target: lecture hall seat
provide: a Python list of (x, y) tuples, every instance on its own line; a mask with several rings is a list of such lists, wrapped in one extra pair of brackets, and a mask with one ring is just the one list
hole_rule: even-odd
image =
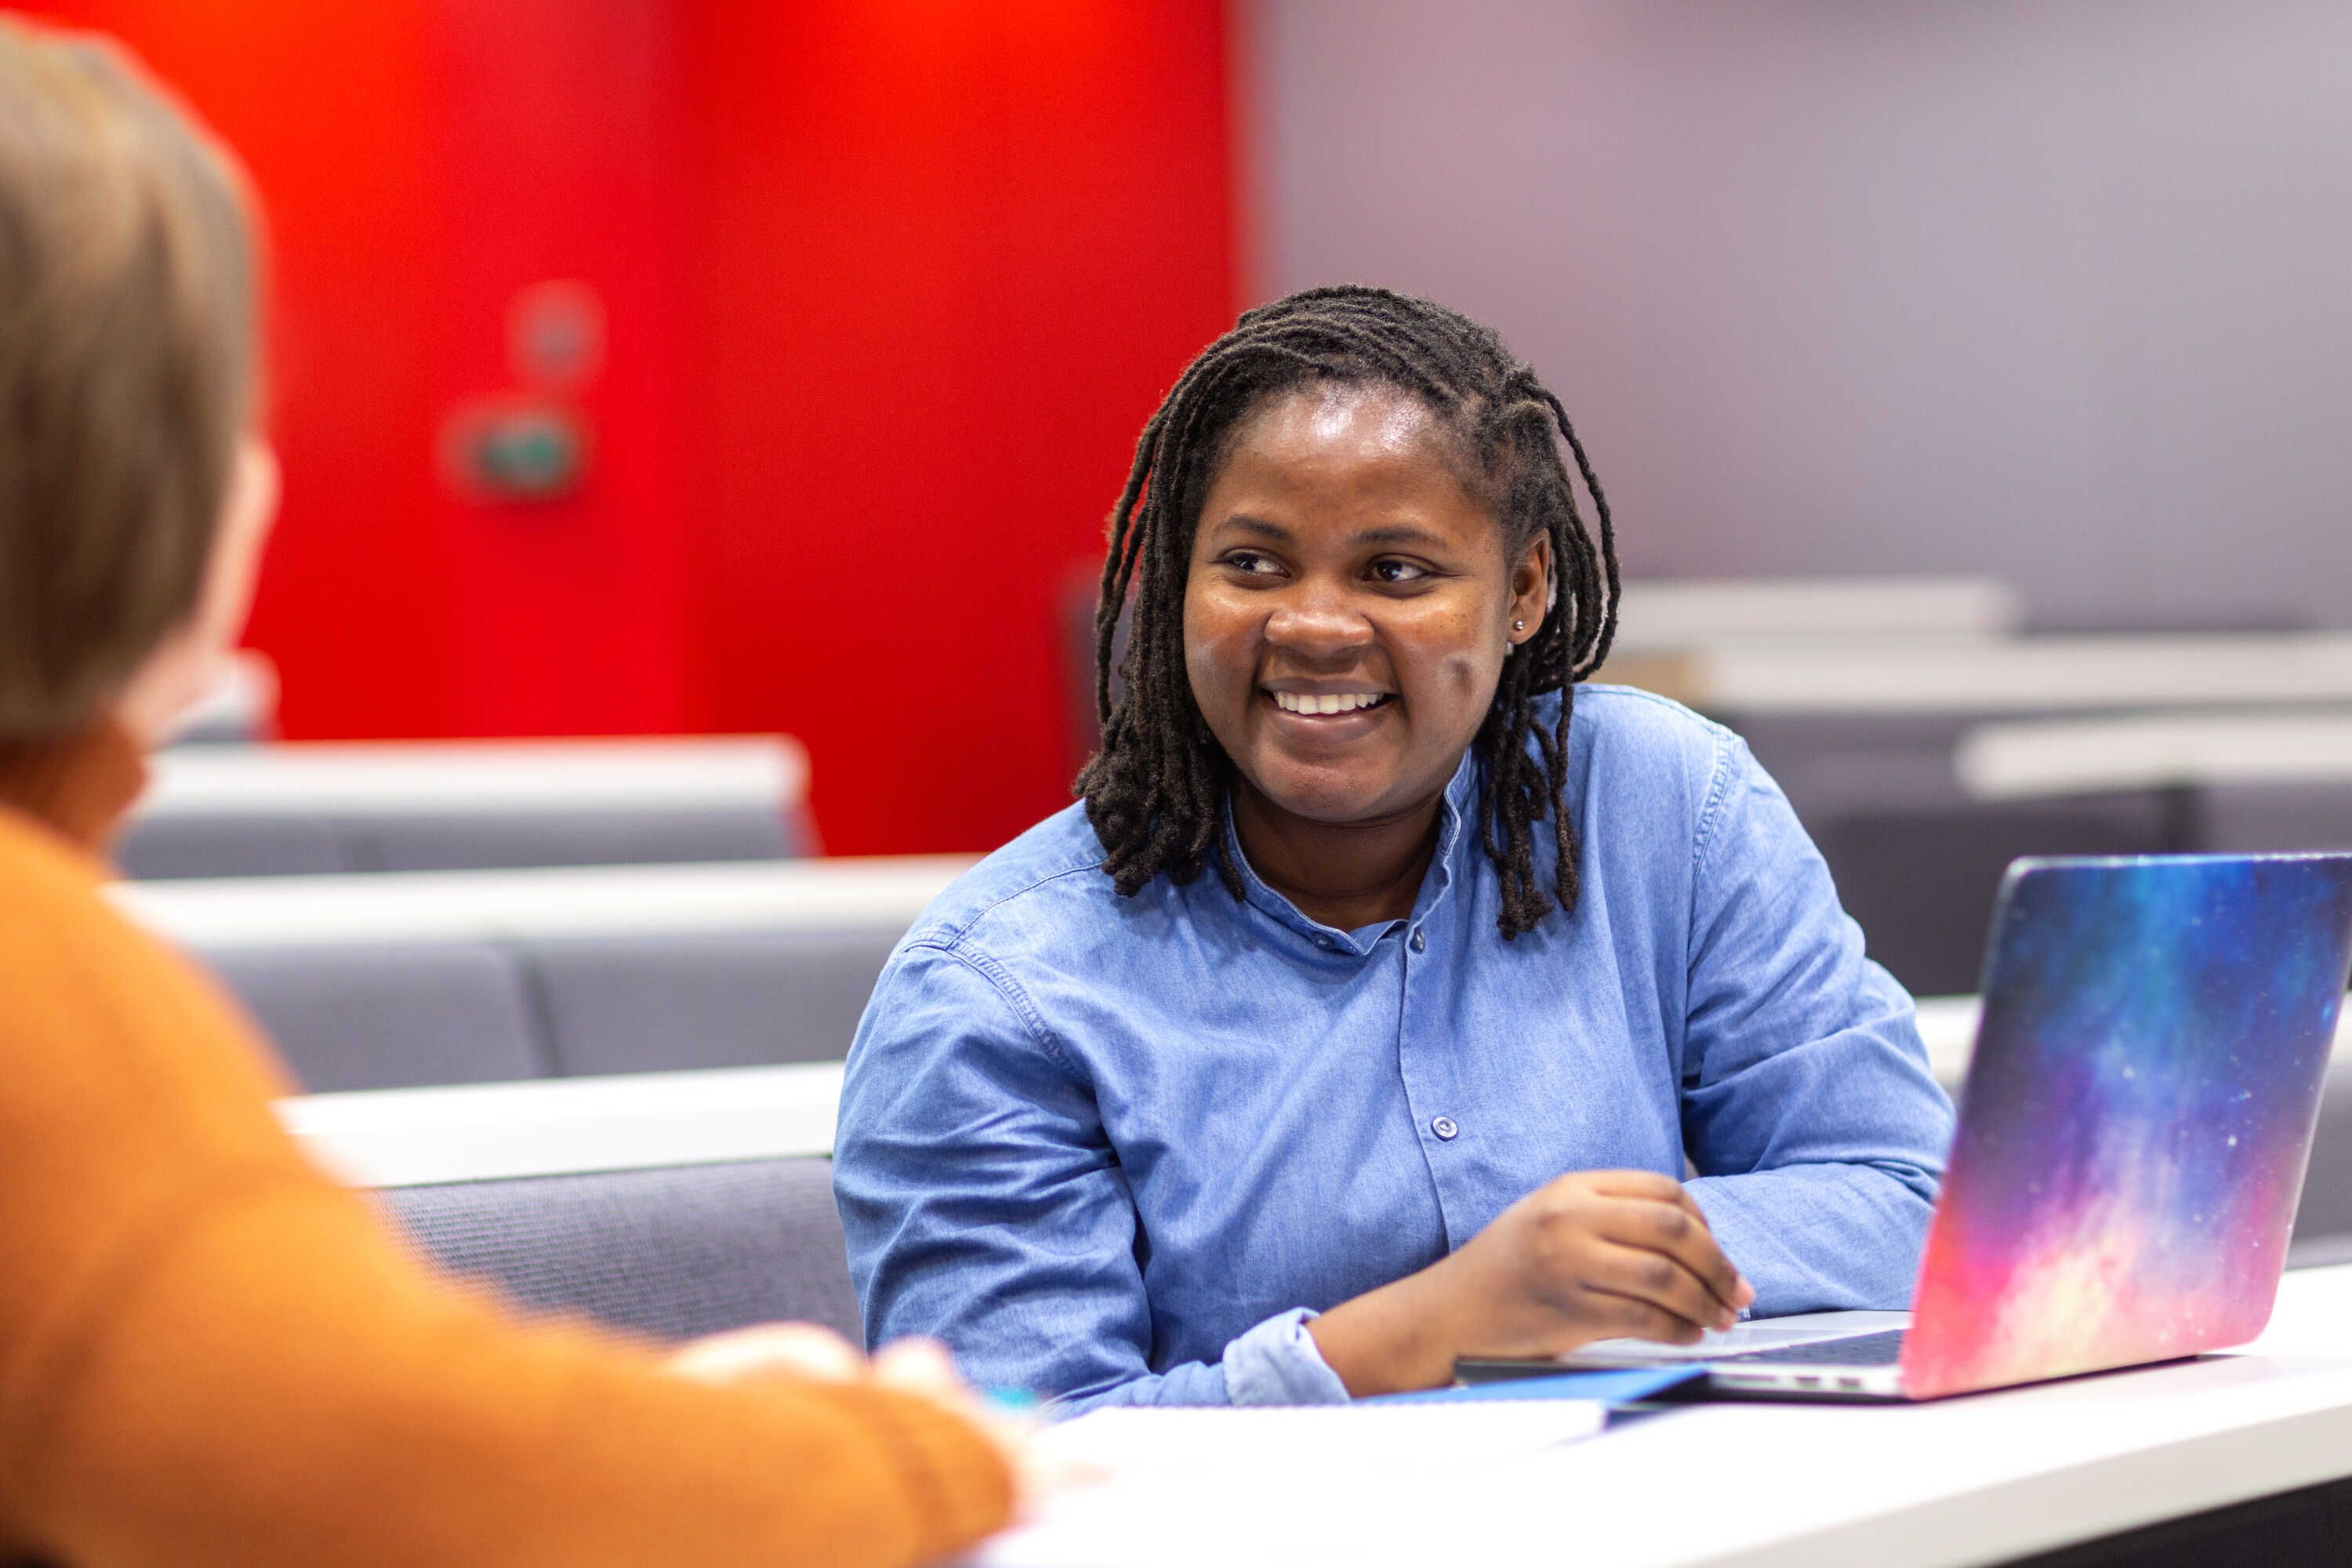
[(399, 1224), (436, 1261), (457, 1275), (487, 1280), (531, 1311), (583, 1314), (612, 1326), (674, 1341), (778, 1320), (818, 1322), (863, 1342), (826, 1158), (797, 1157), (583, 1174), (562, 1174), (385, 1189), (380, 1196)]

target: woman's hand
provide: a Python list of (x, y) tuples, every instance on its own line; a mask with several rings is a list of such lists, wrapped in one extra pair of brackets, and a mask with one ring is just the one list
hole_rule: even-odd
[(848, 1342), (829, 1329), (808, 1323), (775, 1323), (730, 1331), (691, 1342), (672, 1354), (666, 1366), (673, 1374), (721, 1385), (744, 1385), (776, 1379), (843, 1383), (867, 1381), (920, 1397), (974, 1426), (993, 1444), (1014, 1478), (1014, 1517), (1024, 1517), (1040, 1499), (1069, 1483), (1073, 1478), (1038, 1455), (1033, 1442), (1038, 1424), (1035, 1417), (1001, 1408), (982, 1398), (961, 1375), (947, 1350), (935, 1340), (908, 1339), (885, 1346), (869, 1361)]
[(1601, 1338), (1636, 1337), (1678, 1343), (1696, 1342), (1703, 1330), (1728, 1328), (1754, 1295), (1714, 1240), (1704, 1216), (1679, 1183), (1654, 1172), (1612, 1171), (1565, 1174), (1518, 1201), (1458, 1251), (1414, 1275), (1345, 1303), (1307, 1325), (1327, 1362), (1355, 1396), (1443, 1385), (1461, 1355), (1550, 1357)]

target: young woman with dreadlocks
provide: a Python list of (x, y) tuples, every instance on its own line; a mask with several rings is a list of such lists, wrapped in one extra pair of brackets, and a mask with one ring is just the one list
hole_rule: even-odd
[[(1443, 1384), (1462, 1354), (1539, 1355), (1626, 1333), (1687, 1342), (1742, 1313), (1905, 1305), (1951, 1125), (1902, 989), (1873, 963), (1787, 803), (1733, 734), (1654, 696), (1581, 682), (1607, 655), (1618, 594), (1609, 508), (1559, 402), (1488, 330), (1425, 300), (1349, 287), (1307, 291), (1250, 312), (1187, 369), (1144, 430), (1112, 527), (1097, 622), (1102, 746), (1078, 780), (1083, 799), (982, 863), (927, 911), (886, 969), (853, 1047), (838, 1129), (835, 1183), (869, 1338), (935, 1334), (985, 1384), (1034, 1388), (1071, 1404), (1310, 1402)], [(1130, 633), (1113, 694), (1114, 633), (1124, 613)]]

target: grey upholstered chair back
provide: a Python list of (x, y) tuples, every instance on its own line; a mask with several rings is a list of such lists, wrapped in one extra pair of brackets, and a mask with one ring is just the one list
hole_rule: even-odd
[(2194, 805), (2198, 848), (2220, 852), (2260, 852), (2352, 849), (2352, 783), (2314, 784), (2221, 785), (2197, 791)]
[(541, 988), (557, 1073), (569, 1076), (843, 1059), (880, 970), (902, 932), (893, 928), (689, 932), (524, 941), (513, 950)]
[(1964, 720), (1948, 714), (1835, 714), (1791, 713), (1728, 720), (1760, 764), (1775, 779), (1806, 825), (1853, 809), (1956, 806), (1965, 800), (1953, 767), (1954, 746), (1967, 727)]
[(516, 1079), (842, 1060), (882, 966), (902, 932), (894, 925), (845, 930), (709, 931), (509, 941), (362, 942), (198, 950), (256, 1019), (302, 1087), (310, 1091), (418, 1087)]
[(116, 858), (125, 875), (137, 879), (624, 864), (649, 864), (786, 858), (815, 852), (814, 832), (804, 811), (743, 808), (391, 814), (335, 819), (299, 814), (134, 816), (117, 847)]
[(124, 875), (135, 879), (162, 879), (201, 877), (326, 875), (369, 868), (353, 865), (346, 834), (326, 818), (291, 815), (257, 818), (228, 816), (134, 816), (114, 846), (113, 858)]
[(749, 808), (607, 810), (520, 814), (387, 816), (352, 828), (360, 869), (400, 871), (618, 864), (653, 864), (784, 858), (808, 852), (808, 833), (798, 815)]
[(783, 1319), (825, 1323), (856, 1342), (862, 1337), (826, 1158), (807, 1157), (597, 1173), (547, 1176), (391, 1189), (380, 1194), (400, 1224), (441, 1266), (456, 1274), (489, 1281), (529, 1310), (584, 1315), (615, 1327), (674, 1340)]
[(489, 943), (465, 942), (357, 943), (323, 948), (227, 948), (205, 957), (260, 1026), (303, 1088), (312, 1092), (486, 1082), (541, 1078), (552, 1071), (552, 1058), (522, 970), (512, 955)]
[(2343, 1260), (2352, 1260), (2352, 1062), (2340, 1058), (2331, 1066), (2322, 1100), (2312, 1156), (2295, 1220), (2294, 1237), (2298, 1250), (2326, 1246), (2341, 1254)]
[(2161, 795), (2151, 793), (2045, 802), (1996, 803), (1846, 810), (1822, 815), (1807, 824), (1832, 874), (1842, 903), (1864, 930), (1869, 952), (1916, 995), (1956, 994), (1977, 991), (1987, 929), (2000, 880), (2012, 858), (2040, 855), (2129, 855), (2160, 853), (2177, 847), (2177, 812)]

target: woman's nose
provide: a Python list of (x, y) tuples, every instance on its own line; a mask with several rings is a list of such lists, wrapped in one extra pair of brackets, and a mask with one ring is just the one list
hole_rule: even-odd
[(1370, 621), (1344, 593), (1307, 582), (1284, 595), (1274, 609), (1266, 627), (1268, 641), (1306, 657), (1327, 658), (1349, 652), (1370, 642), (1372, 632)]

